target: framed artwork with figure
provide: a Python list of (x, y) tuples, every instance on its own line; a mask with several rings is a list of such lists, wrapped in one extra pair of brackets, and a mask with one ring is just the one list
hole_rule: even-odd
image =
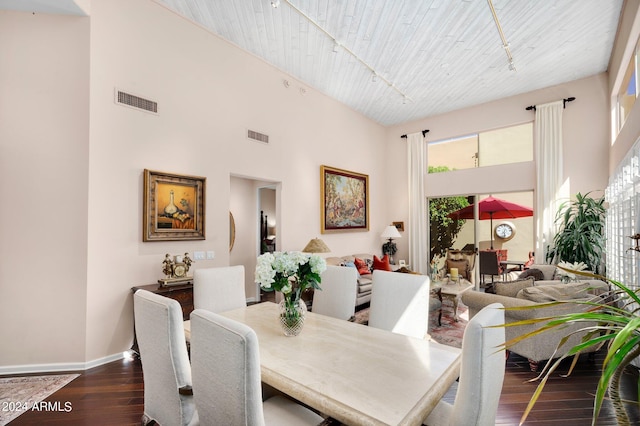
[(348, 231), (369, 231), (369, 188), (368, 175), (358, 173), (322, 165), (321, 170), (321, 233)]
[(143, 207), (143, 241), (201, 240), (205, 239), (205, 192), (206, 178), (153, 171), (145, 168), (144, 172)]

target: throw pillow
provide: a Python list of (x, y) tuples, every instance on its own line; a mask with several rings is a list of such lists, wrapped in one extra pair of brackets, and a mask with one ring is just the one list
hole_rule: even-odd
[(448, 274), (451, 268), (457, 268), (459, 275), (463, 278), (468, 280), (470, 279), (469, 274), (469, 263), (467, 259), (454, 260), (452, 259), (446, 259), (446, 270)]
[(370, 274), (371, 272), (367, 266), (365, 261), (359, 258), (354, 258), (354, 263), (360, 275)]
[(555, 265), (543, 264), (535, 264), (531, 265), (530, 269), (537, 269), (541, 271), (544, 275), (544, 280), (552, 280), (556, 279), (555, 274), (556, 270), (556, 266)]
[(524, 271), (519, 275), (519, 279), (523, 279), (529, 277), (533, 277), (535, 281), (540, 280), (544, 280), (544, 275), (542, 271), (538, 269), (534, 268), (532, 268)]
[(494, 285), (495, 294), (503, 296), (512, 297), (518, 296), (520, 291), (526, 288), (533, 287), (534, 285), (534, 277), (530, 277), (523, 280), (510, 281), (500, 282), (495, 282)]
[(389, 261), (389, 257), (386, 253), (381, 259), (374, 255), (373, 260), (373, 270), (377, 270), (392, 271)]

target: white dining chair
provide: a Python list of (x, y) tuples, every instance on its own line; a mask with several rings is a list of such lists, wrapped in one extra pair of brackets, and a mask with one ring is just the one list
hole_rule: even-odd
[[(245, 272), (243, 265), (219, 267), (196, 269), (194, 273), (193, 297), (194, 309), (203, 309), (217, 313), (239, 308), (246, 306), (245, 278)], [(186, 339), (190, 342), (190, 321), (186, 320), (184, 324)]]
[(429, 297), (430, 289), (428, 276), (423, 275), (375, 270), (372, 279), (372, 289), (370, 307), (369, 326), (386, 330), (412, 337), (423, 339), (427, 333), (429, 313)]
[(498, 349), (505, 341), (505, 332), (504, 327), (488, 328), (497, 325), (504, 325), (504, 316), (503, 305), (499, 303), (493, 303), (484, 308), (470, 320), (464, 331), (462, 347), (462, 360), (458, 387), (454, 405), (441, 400), (426, 419), (425, 424), (429, 426), (450, 425), (466, 425), (475, 426), (494, 425), (503, 384), (505, 369), (505, 348)]
[(143, 290), (138, 290), (134, 295), (134, 309), (135, 329), (143, 372), (144, 390), (144, 406), (143, 425), (154, 421), (159, 424), (170, 425), (198, 425), (198, 418), (191, 389), (192, 376), (183, 327), (183, 314), (180, 304), (175, 300)]
[(358, 274), (357, 269), (353, 267), (333, 266), (329, 265), (325, 271), (321, 274), (321, 290), (315, 290), (313, 295), (312, 312), (340, 319), (347, 320), (351, 319), (355, 314), (355, 308), (357, 292), (357, 284)]
[(263, 403), (262, 396), (259, 344), (255, 331), (246, 325), (205, 310), (197, 309), (191, 313), (192, 330), (191, 355), (195, 404), (199, 409), (199, 418), (202, 425), (317, 425), (324, 421), (321, 416), (301, 405), (281, 395), (277, 395), (267, 399)]

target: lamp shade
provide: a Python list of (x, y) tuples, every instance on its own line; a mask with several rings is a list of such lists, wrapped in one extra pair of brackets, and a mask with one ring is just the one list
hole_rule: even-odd
[(386, 239), (401, 238), (401, 235), (395, 226), (391, 225), (390, 225), (386, 227), (381, 235), (381, 237)]
[(326, 253), (331, 251), (328, 247), (324, 242), (324, 241), (318, 238), (314, 238), (309, 241), (309, 242), (302, 251), (304, 252), (311, 253)]

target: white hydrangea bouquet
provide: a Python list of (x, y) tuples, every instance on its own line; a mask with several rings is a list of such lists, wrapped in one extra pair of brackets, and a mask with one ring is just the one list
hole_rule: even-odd
[(282, 252), (264, 253), (258, 257), (255, 273), (255, 281), (266, 291), (280, 291), (284, 297), (284, 309), (288, 320), (293, 321), (299, 319), (300, 313), (297, 308), (302, 292), (308, 288), (320, 289), (321, 275), (326, 269), (326, 263), (324, 259), (316, 255), (294, 251), (292, 252)]

